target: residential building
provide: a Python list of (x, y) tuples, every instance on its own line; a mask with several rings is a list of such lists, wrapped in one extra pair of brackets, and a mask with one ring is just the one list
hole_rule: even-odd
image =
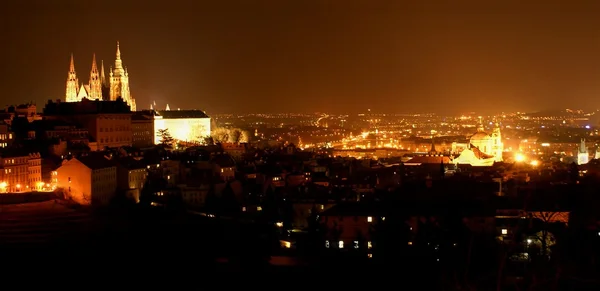
[(26, 192), (36, 190), (42, 190), (43, 186), (41, 175), (41, 158), (40, 154), (36, 152), (32, 152), (22, 149), (4, 149), (0, 151), (0, 192)]
[(13, 141), (13, 133), (10, 129), (9, 125), (4, 121), (0, 121), (0, 148), (5, 148), (11, 146)]
[[(100, 150), (107, 148), (115, 148), (132, 145), (131, 112), (128, 105), (121, 98), (114, 101), (104, 101), (96, 100), (92, 101), (84, 98), (82, 101), (74, 102), (49, 101), (44, 109), (44, 118), (50, 120), (63, 120), (77, 125), (87, 130), (90, 136), (97, 144), (95, 149)], [(92, 143), (89, 147), (92, 148)]]
[(132, 146), (139, 148), (145, 148), (154, 146), (155, 135), (154, 124), (154, 120), (152, 112), (148, 111), (144, 111), (142, 112), (137, 112), (132, 115), (132, 120), (131, 124), (132, 132)]
[(142, 162), (135, 159), (131, 157), (120, 159), (117, 172), (118, 191), (125, 191), (126, 196), (134, 201), (139, 202), (139, 197), (147, 179), (148, 173), (147, 167)]
[(90, 155), (64, 160), (62, 164), (57, 170), (57, 185), (63, 192), (66, 197), (77, 203), (84, 205), (108, 205), (117, 193), (117, 168), (116, 164), (111, 157), (90, 154)]

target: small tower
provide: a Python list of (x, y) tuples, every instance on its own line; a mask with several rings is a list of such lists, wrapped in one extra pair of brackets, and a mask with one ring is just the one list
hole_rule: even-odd
[(81, 101), (76, 97), (78, 96), (79, 82), (77, 78), (75, 69), (74, 60), (73, 54), (71, 54), (70, 63), (70, 68), (68, 74), (68, 78), (66, 84), (66, 90), (65, 101), (68, 102), (74, 102)]
[(502, 140), (501, 132), (499, 123), (497, 122), (496, 121), (491, 135), (493, 141), (492, 142), (492, 152), (494, 156), (494, 161), (497, 162), (502, 162), (503, 160), (503, 154), (504, 148)]
[(102, 95), (102, 82), (100, 74), (97, 67), (95, 53), (93, 56), (91, 72), (90, 72), (89, 95), (89, 99), (94, 100), (103, 100)]
[(101, 65), (100, 78), (101, 82), (102, 100), (108, 101), (109, 99), (110, 101), (110, 87), (108, 81), (107, 81), (105, 72), (104, 65), (103, 61), (101, 61)]
[(479, 121), (477, 125), (477, 132), (484, 132), (485, 130), (483, 124), (482, 118), (481, 116), (477, 119), (479, 119)]
[(122, 62), (120, 49), (119, 42), (117, 42), (116, 57), (115, 61), (114, 68), (111, 68), (110, 75), (110, 91), (109, 95), (111, 100), (115, 100), (120, 97), (129, 105), (132, 111), (136, 111), (136, 104), (132, 97), (130, 93), (129, 80), (129, 76), (127, 71), (124, 67)]
[(437, 153), (437, 151), (435, 147), (434, 139), (432, 136), (431, 143), (431, 147), (429, 153), (429, 155), (436, 155)]
[(589, 161), (589, 155), (585, 141), (582, 137), (578, 151), (577, 160), (577, 164), (580, 165), (587, 164)]

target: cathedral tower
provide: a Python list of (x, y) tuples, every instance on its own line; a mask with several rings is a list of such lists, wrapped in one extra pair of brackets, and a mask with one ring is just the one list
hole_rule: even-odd
[(585, 139), (581, 139), (580, 145), (578, 151), (578, 155), (577, 164), (580, 165), (587, 164), (589, 161), (589, 155)]
[(502, 162), (503, 160), (503, 154), (504, 148), (499, 124), (500, 123), (496, 122), (493, 130), (491, 135), (493, 142), (492, 146), (492, 150), (494, 157), (494, 161), (497, 162)]
[(127, 69), (123, 67), (120, 49), (118, 41), (117, 43), (117, 47), (115, 63), (115, 67), (110, 72), (110, 100), (115, 100), (120, 97), (129, 105), (132, 111), (136, 111), (136, 106), (135, 101), (130, 94), (129, 81)]
[(93, 56), (91, 72), (90, 71), (89, 95), (89, 99), (94, 100), (102, 100), (102, 87), (100, 74), (97, 67), (95, 53)]
[(71, 55), (70, 64), (70, 68), (68, 74), (68, 78), (66, 84), (66, 90), (65, 101), (68, 102), (75, 102), (79, 101), (77, 97), (78, 95), (79, 82), (77, 78), (74, 63), (74, 58), (72, 53)]

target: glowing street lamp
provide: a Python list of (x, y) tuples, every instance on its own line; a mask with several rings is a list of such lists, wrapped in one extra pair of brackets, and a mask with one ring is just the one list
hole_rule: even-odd
[(517, 162), (523, 162), (527, 159), (526, 158), (522, 153), (519, 153), (515, 154), (514, 160)]
[(536, 167), (539, 165), (539, 161), (535, 160), (534, 160), (530, 162), (531, 166)]

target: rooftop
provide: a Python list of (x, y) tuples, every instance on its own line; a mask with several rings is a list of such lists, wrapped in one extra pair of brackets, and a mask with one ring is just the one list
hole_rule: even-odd
[(209, 118), (209, 117), (204, 111), (198, 110), (159, 110), (154, 112), (166, 119), (174, 119), (195, 118)]
[(84, 99), (79, 102), (63, 102), (59, 100), (56, 102), (49, 100), (43, 111), (45, 115), (69, 115), (92, 114), (125, 114), (132, 113), (129, 106), (120, 98), (114, 101), (105, 101)]
[(97, 155), (85, 155), (77, 158), (76, 159), (92, 170), (103, 169), (113, 167), (117, 166), (116, 165), (114, 161), (107, 158), (103, 156)]

